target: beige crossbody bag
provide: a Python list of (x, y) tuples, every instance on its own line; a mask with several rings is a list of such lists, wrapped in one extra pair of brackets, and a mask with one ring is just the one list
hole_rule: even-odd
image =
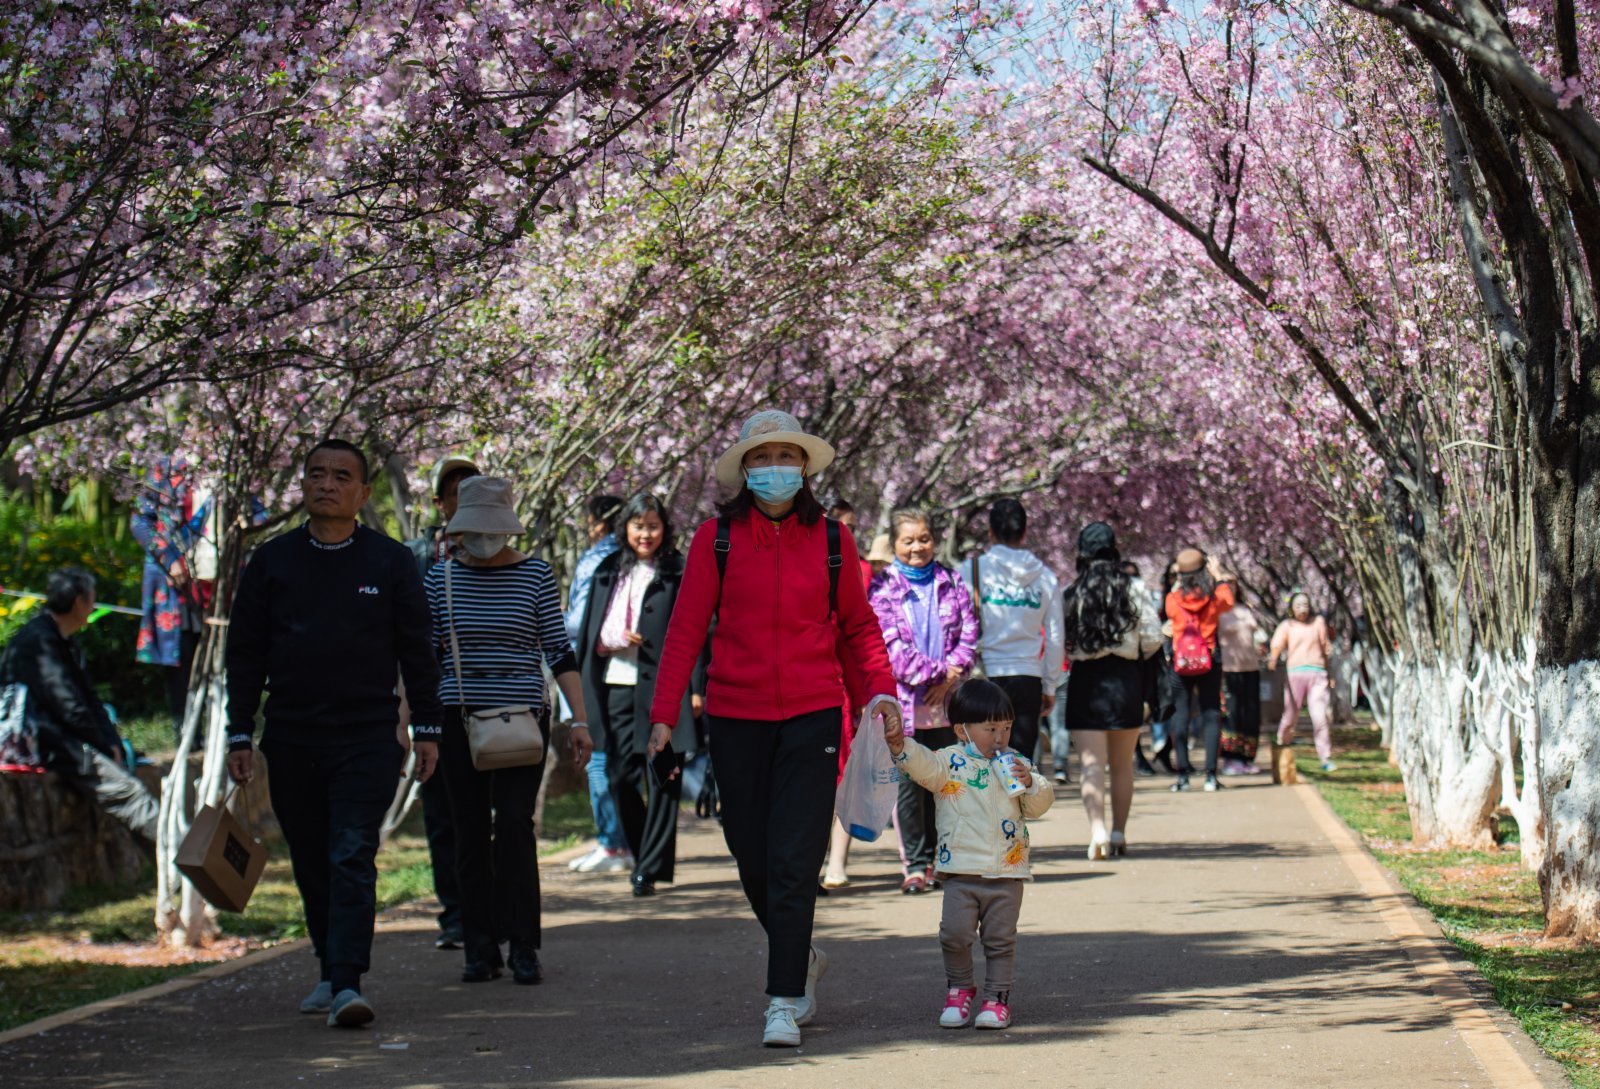
[(446, 560), (444, 579), (451, 652), (462, 716), (474, 767), (480, 771), (540, 764), (544, 760), (545, 746), (535, 709), (526, 705), (511, 705), (484, 709), (468, 714), (462, 695), (464, 676), (461, 669), (458, 640), (454, 623), (451, 572), (455, 561)]

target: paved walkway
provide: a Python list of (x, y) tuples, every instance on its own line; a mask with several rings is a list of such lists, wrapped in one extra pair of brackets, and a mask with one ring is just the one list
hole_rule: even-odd
[(819, 1015), (798, 1052), (759, 1047), (765, 942), (743, 903), (717, 829), (685, 818), (679, 885), (653, 900), (632, 900), (625, 878), (578, 877), (559, 865), (546, 866), (545, 985), (459, 984), (459, 956), (432, 951), (431, 917), (420, 907), (397, 912), (382, 928), (367, 989), (380, 1015), (370, 1030), (337, 1032), (292, 1011), (315, 977), (304, 950), (264, 959), (237, 972), (0, 1046), (5, 1086), (244, 1089), (306, 1085), (453, 1089), (478, 1086), (681, 1087), (947, 1085), (959, 1082), (1086, 1086), (1445, 1087), (1560, 1086), (1567, 1082), (1501, 1014), (1490, 1021), (1441, 967), (1435, 940), (1395, 932), (1432, 926), (1387, 894), (1365, 859), (1338, 842), (1309, 787), (1275, 788), (1256, 778), (1219, 794), (1170, 795), (1163, 779), (1140, 781), (1126, 860), (1086, 863), (1086, 825), (1074, 789), (1035, 827), (1037, 880), (1025, 898), (1013, 1029), (1002, 1033), (940, 1030), (935, 1023), (944, 988), (936, 936), (939, 896), (900, 897), (892, 847), (868, 846), (852, 862), (854, 885), (820, 902), (819, 935), (834, 963), (819, 993)]

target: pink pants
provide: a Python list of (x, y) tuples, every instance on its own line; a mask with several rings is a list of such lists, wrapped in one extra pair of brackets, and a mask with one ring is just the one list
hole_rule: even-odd
[(1315, 749), (1320, 759), (1325, 761), (1331, 759), (1331, 743), (1329, 718), (1330, 696), (1327, 673), (1318, 671), (1303, 671), (1288, 673), (1284, 699), (1284, 708), (1277, 732), (1277, 740), (1280, 745), (1292, 744), (1301, 708), (1307, 708), (1311, 716)]

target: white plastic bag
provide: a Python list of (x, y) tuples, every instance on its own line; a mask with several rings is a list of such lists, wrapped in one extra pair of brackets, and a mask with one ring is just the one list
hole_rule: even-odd
[(881, 725), (864, 715), (855, 734), (836, 799), (836, 813), (844, 829), (854, 838), (868, 842), (875, 841), (891, 821), (897, 800), (900, 773), (881, 731)]

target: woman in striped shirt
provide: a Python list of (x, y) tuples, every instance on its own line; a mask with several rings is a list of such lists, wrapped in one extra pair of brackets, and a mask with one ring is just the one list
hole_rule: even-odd
[(579, 769), (586, 765), (591, 750), (577, 666), (561, 614), (559, 592), (550, 565), (510, 548), (510, 540), (526, 531), (515, 515), (509, 483), (498, 478), (476, 477), (460, 483), (457, 512), (445, 529), (455, 546), (450, 559), (431, 568), (425, 580), (442, 674), (439, 699), (444, 708), (440, 763), (457, 832), (457, 870), (461, 888), (465, 956), (464, 983), (498, 979), (504, 964), (500, 942), (509, 940), (509, 964), (516, 983), (531, 984), (542, 981), (539, 887), (533, 813), (544, 764), (480, 771), (474, 767), (464, 725), (466, 713), (491, 706), (526, 705), (536, 709), (549, 742), (542, 665), (549, 667), (575, 715), (572, 738)]

